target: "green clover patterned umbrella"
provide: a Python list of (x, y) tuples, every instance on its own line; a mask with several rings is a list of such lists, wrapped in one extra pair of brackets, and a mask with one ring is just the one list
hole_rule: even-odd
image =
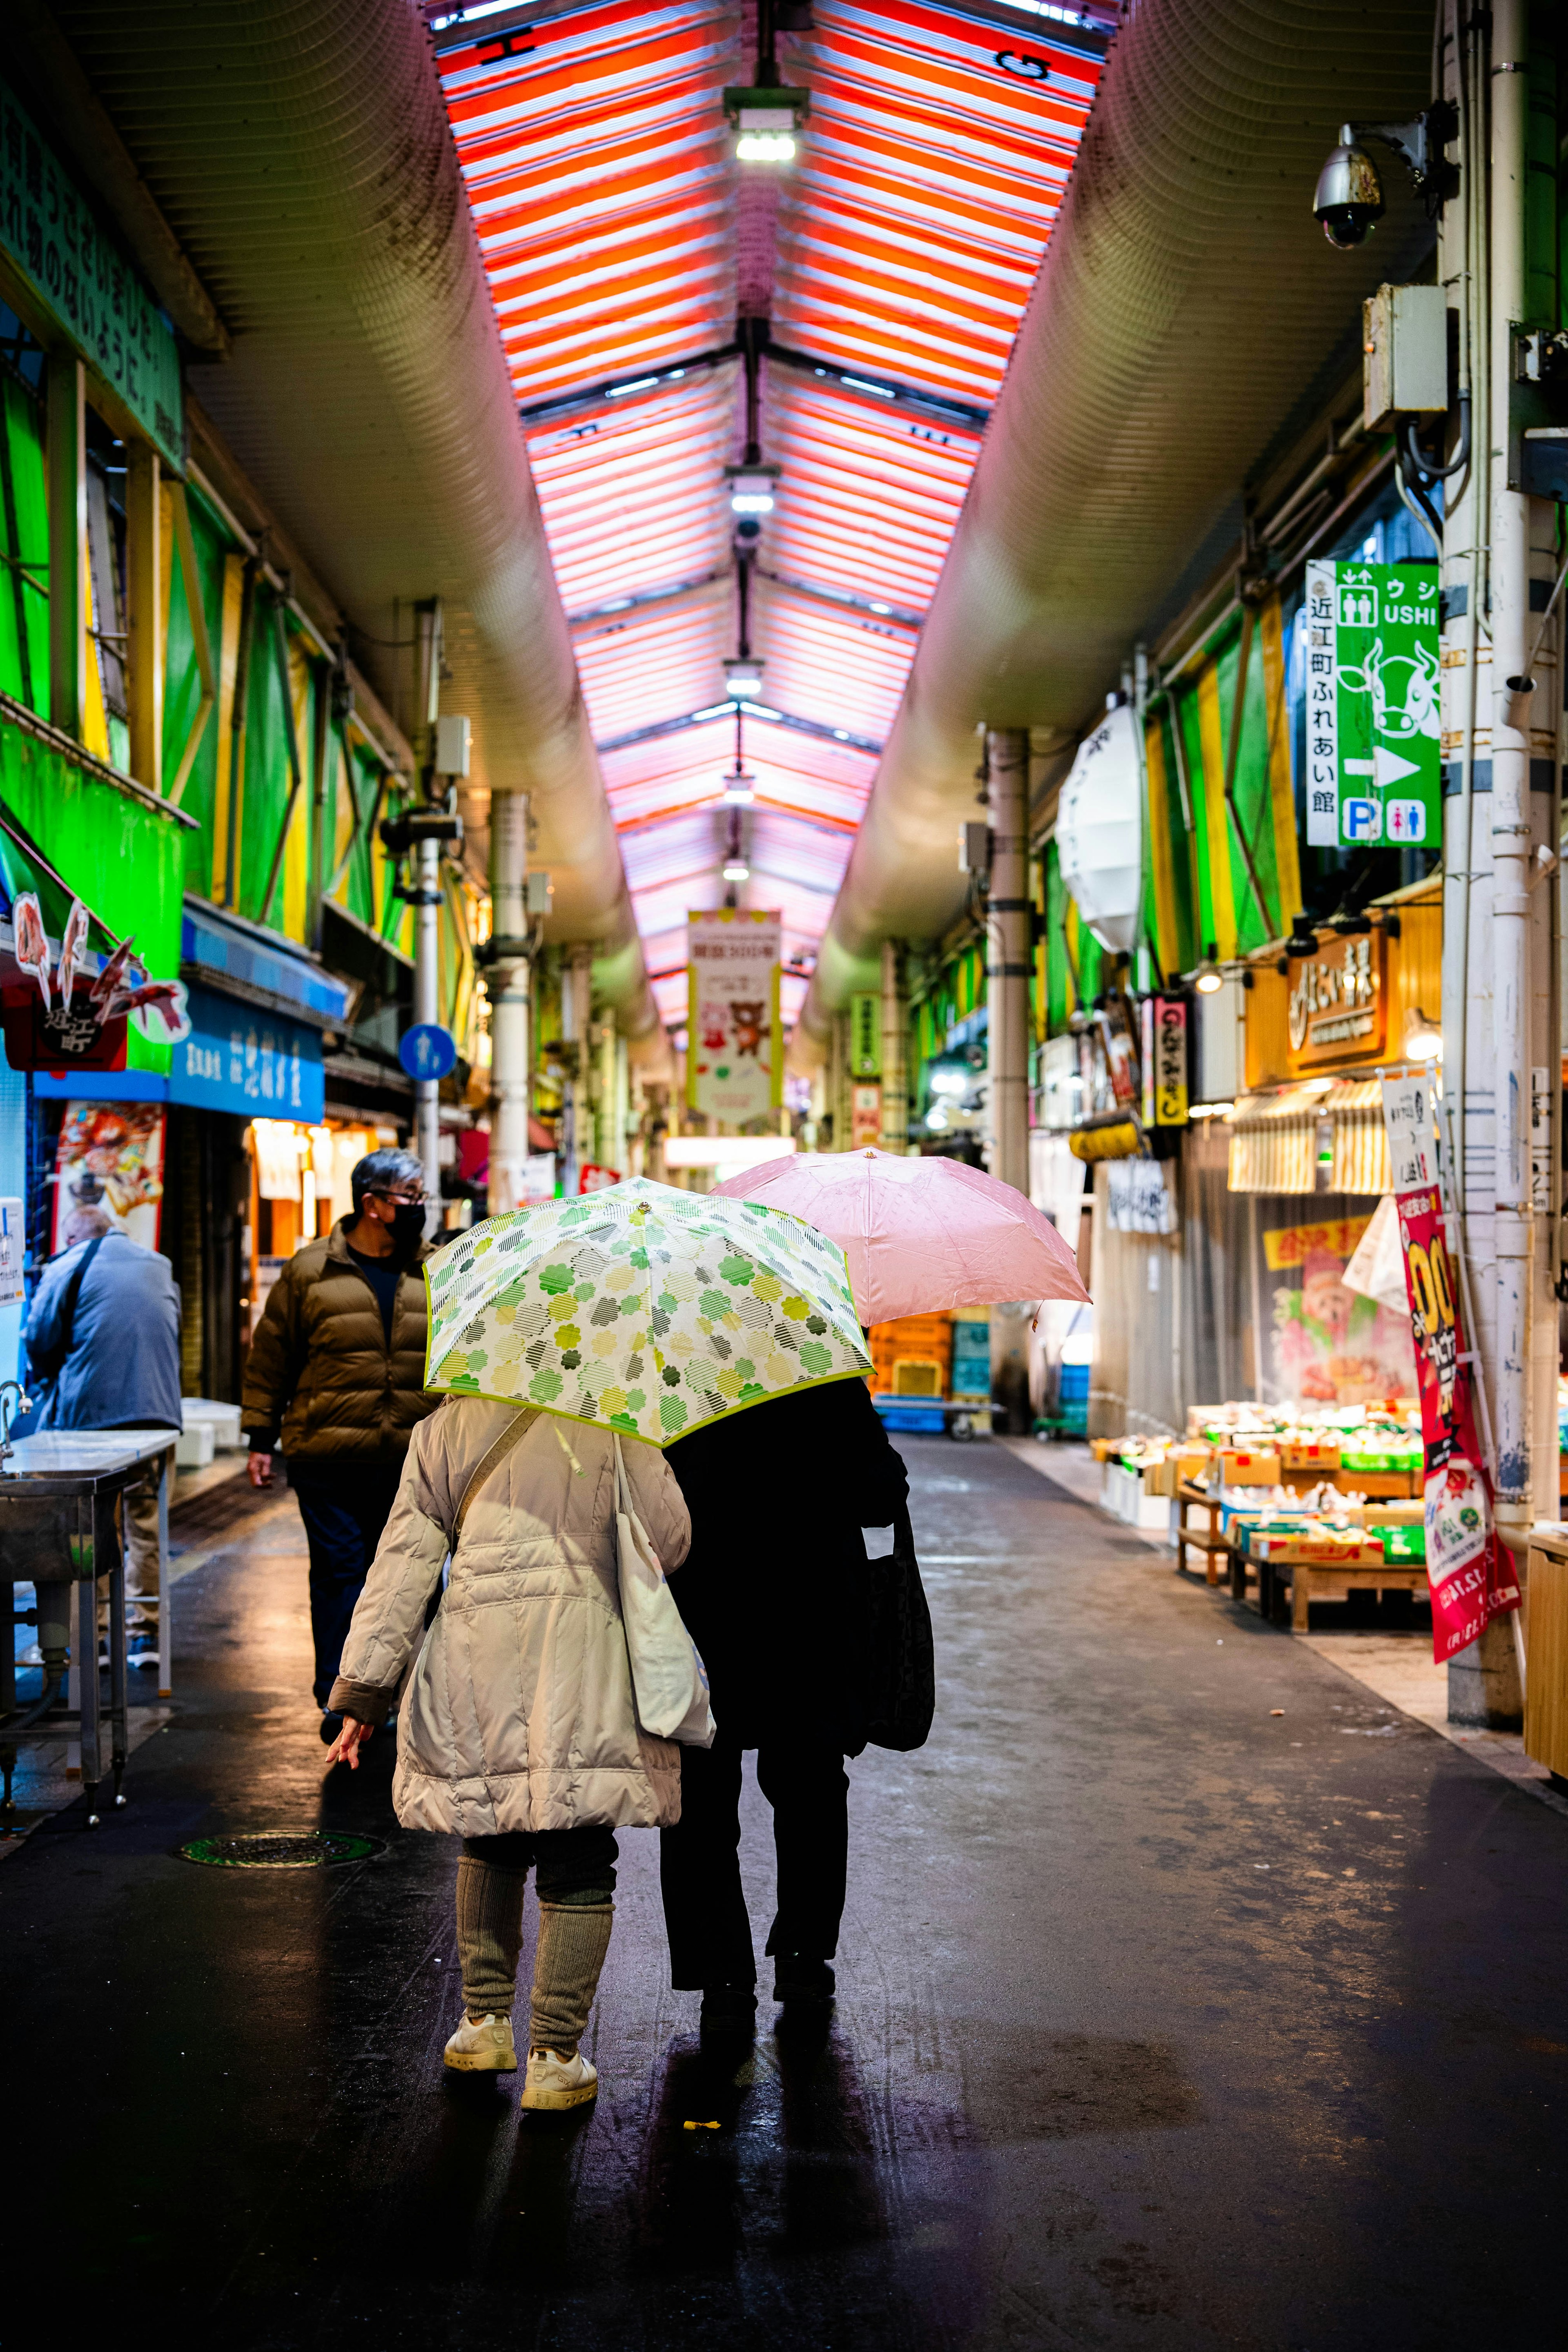
[(842, 1249), (800, 1220), (756, 1202), (696, 1195), (637, 1178), (580, 1198), (489, 1218), (435, 1257), (426, 1268), (430, 1314), (426, 1389), (534, 1405), (663, 1445), (721, 1416), (795, 1389), (869, 1372)]

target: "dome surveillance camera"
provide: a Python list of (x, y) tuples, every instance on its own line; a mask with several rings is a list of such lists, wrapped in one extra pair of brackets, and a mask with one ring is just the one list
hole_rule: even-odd
[(1343, 126), (1340, 143), (1331, 152), (1319, 177), (1312, 207), (1329, 242), (1339, 249), (1352, 249), (1363, 244), (1385, 209), (1380, 177), (1371, 158), (1355, 142), (1351, 125)]

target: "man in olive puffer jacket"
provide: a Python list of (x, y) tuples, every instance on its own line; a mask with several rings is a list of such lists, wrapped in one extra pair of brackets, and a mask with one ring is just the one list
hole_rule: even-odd
[[(381, 1150), (358, 1161), (350, 1175), (355, 1214), (295, 1254), (279, 1273), (247, 1357), (242, 1407), (253, 1486), (270, 1484), (272, 1452), (280, 1444), (308, 1535), (315, 1701), (325, 1711), (353, 1613), (394, 1501), (412, 1430), (441, 1400), (423, 1390), (426, 1338), (425, 1197), (421, 1162), (406, 1150)], [(330, 1743), (341, 1727), (341, 1717), (324, 1711), (321, 1736)]]

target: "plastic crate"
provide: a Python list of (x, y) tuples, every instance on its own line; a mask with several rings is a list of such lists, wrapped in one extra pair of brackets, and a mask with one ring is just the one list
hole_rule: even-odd
[(872, 1401), (886, 1430), (896, 1433), (942, 1435), (945, 1432), (947, 1416), (942, 1403), (926, 1403), (917, 1400), (879, 1395)]

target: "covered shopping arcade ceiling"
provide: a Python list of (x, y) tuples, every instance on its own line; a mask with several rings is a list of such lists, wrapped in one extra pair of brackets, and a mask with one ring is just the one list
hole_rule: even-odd
[[(797, 1013), (1092, 101), (1108, 41), (1088, 12), (891, 0), (815, 0), (810, 30), (758, 33), (755, 13), (707, 0), (540, 1), (430, 15), (441, 80), (655, 995), (667, 1024), (683, 1017), (686, 910), (721, 902), (729, 864), (738, 903), (784, 911), (787, 1020)], [(741, 163), (723, 93), (774, 79), (810, 97), (792, 162)], [(772, 512), (735, 516), (725, 468), (778, 467)], [(743, 655), (762, 663), (761, 678), (731, 698), (723, 663)]]

